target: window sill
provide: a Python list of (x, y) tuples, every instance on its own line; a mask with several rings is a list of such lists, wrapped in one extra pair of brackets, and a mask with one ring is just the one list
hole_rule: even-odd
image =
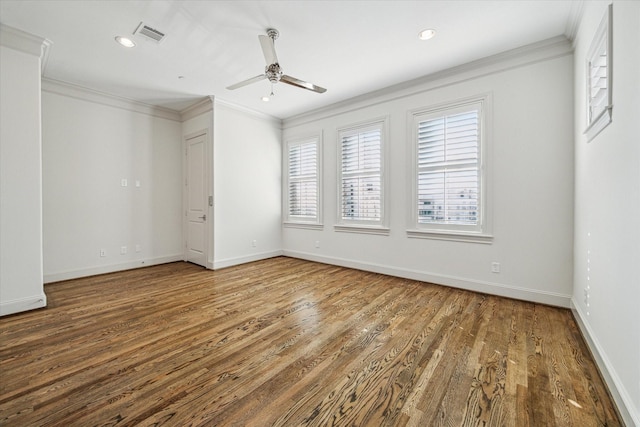
[(376, 226), (356, 225), (343, 225), (334, 225), (334, 230), (338, 232), (344, 232), (359, 233), (381, 235), (389, 235), (391, 230), (387, 227)]
[(584, 133), (587, 137), (587, 141), (589, 142), (593, 139), (606, 127), (611, 123), (612, 119), (612, 106), (608, 106), (601, 113), (587, 128)]
[(432, 230), (427, 230), (413, 229), (411, 230), (407, 230), (407, 236), (410, 238), (417, 238), (441, 240), (464, 242), (488, 244), (492, 244), (493, 240), (493, 235), (477, 233), (467, 233), (445, 230), (440, 231)]
[(283, 225), (286, 228), (294, 228), (305, 229), (320, 230), (324, 228), (323, 224), (314, 223), (294, 222), (284, 222)]

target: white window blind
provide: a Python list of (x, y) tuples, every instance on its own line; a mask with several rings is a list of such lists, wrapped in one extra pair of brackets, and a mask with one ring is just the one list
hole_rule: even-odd
[(475, 227), (479, 225), (480, 169), (480, 105), (475, 105), (435, 115), (417, 121), (417, 218), (418, 224), (438, 224)]
[(318, 220), (319, 203), (318, 154), (318, 142), (315, 140), (289, 144), (288, 157), (288, 219), (292, 221), (315, 222)]
[(343, 222), (380, 223), (382, 219), (382, 125), (377, 125), (372, 127), (349, 130), (340, 132), (341, 160), (341, 218)]

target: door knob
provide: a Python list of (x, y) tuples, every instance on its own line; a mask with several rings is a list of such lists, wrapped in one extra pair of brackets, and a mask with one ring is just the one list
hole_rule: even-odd
[(197, 218), (199, 218), (203, 220), (203, 221), (206, 220), (206, 214), (200, 217)]

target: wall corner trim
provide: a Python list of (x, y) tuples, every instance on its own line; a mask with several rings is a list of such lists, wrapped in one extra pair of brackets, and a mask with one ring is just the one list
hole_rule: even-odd
[(123, 263), (92, 267), (69, 271), (53, 273), (44, 275), (44, 283), (47, 284), (67, 280), (121, 271), (168, 263), (174, 262), (183, 261), (183, 253), (179, 254), (152, 258), (141, 259)]
[(46, 307), (47, 303), (46, 295), (44, 293), (35, 295), (24, 298), (0, 302), (0, 316), (10, 315), (25, 311)]
[(484, 293), (499, 296), (536, 303), (551, 305), (566, 308), (570, 306), (570, 295), (542, 291), (513, 286), (433, 273), (378, 264), (350, 260), (342, 258), (332, 257), (297, 251), (284, 250), (284, 256), (318, 262), (398, 277), (462, 289), (474, 292)]
[(282, 250), (274, 250), (276, 251), (271, 251), (239, 257), (222, 259), (220, 260), (214, 260), (213, 267), (214, 270), (233, 266), (266, 259), (280, 256), (284, 255)]
[(632, 400), (613, 367), (609, 359), (590, 326), (588, 322), (585, 321), (586, 317), (584, 313), (576, 302), (575, 297), (571, 299), (571, 310), (575, 320), (592, 354), (602, 376), (616, 405), (620, 415), (626, 425), (631, 426), (640, 426), (640, 414), (636, 413), (632, 413)]

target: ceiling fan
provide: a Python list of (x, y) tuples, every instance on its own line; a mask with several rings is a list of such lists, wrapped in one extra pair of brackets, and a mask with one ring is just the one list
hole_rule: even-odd
[(266, 62), (265, 73), (249, 79), (240, 82), (227, 87), (228, 90), (233, 90), (262, 80), (267, 79), (273, 84), (280, 82), (319, 93), (325, 93), (326, 89), (308, 82), (296, 78), (288, 75), (284, 74), (278, 62), (275, 50), (274, 43), (280, 33), (275, 29), (267, 29), (267, 35), (258, 35), (259, 39)]

